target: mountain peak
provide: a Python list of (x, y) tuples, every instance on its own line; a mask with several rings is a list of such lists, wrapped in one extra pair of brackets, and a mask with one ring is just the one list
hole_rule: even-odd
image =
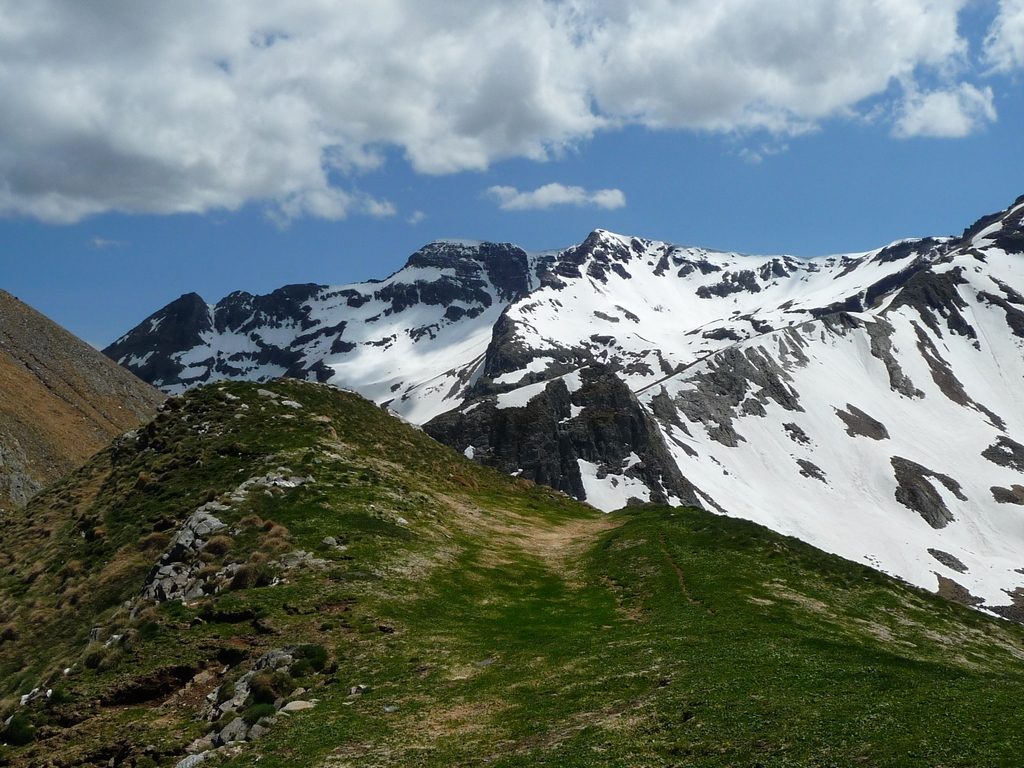
[[(1024, 471), (1024, 415), (1019, 414), (1019, 382), (1024, 373), (1024, 275), (1019, 268), (1024, 204), (1019, 203), (968, 228), (969, 237), (904, 240), (867, 253), (812, 259), (713, 252), (594, 229), (579, 245), (534, 255), (510, 243), (435, 241), (411, 256), (405, 268), (377, 283), (298, 289), (285, 302), (250, 296), (209, 309), (193, 298), (154, 316), (107, 353), (169, 391), (223, 378), (267, 379), (284, 374), (349, 387), (416, 424), (438, 427), (444, 440), (477, 460), (586, 498), (606, 510), (637, 500), (685, 501), (756, 521), (934, 590), (936, 572), (996, 611), (1007, 590), (1022, 586), (1017, 555), (1024, 536), (999, 522), (1011, 519), (1003, 505), (1024, 503), (1018, 472)], [(965, 565), (965, 573), (946, 572), (929, 550), (941, 550)]]

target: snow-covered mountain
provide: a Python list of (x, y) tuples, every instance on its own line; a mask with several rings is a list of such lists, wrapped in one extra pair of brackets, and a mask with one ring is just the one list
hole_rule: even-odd
[(902, 241), (872, 252), (806, 260), (724, 253), (596, 231), (580, 244), (561, 251), (530, 253), (507, 243), (436, 242), (413, 255), (404, 268), (382, 281), (338, 287), (291, 285), (264, 297), (237, 292), (211, 306), (192, 293), (163, 308), (104, 351), (136, 374), (170, 392), (221, 378), (304, 377), (355, 389), (474, 458), (613, 510), (633, 500), (696, 504), (755, 521), (956, 598), (1019, 616), (1024, 580), (1024, 196), (1006, 210), (984, 218), (959, 236)]

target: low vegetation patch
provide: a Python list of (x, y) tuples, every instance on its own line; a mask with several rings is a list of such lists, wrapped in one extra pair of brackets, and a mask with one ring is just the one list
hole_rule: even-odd
[[(980, 766), (1017, 764), (1024, 692), (1024, 631), (750, 524), (690, 509), (639, 507), (606, 516), (548, 489), (523, 484), (473, 464), (353, 395), (312, 384), (213, 385), (172, 400), (162, 416), (41, 496), (0, 531), (0, 550), (14, 555), (0, 573), (0, 704), (7, 761), (16, 766), (174, 765), (191, 753), (204, 753), (203, 766), (567, 766)], [(186, 569), (187, 598), (143, 597), (142, 588), (158, 563)], [(222, 526), (175, 560), (175, 535), (203, 504)]]

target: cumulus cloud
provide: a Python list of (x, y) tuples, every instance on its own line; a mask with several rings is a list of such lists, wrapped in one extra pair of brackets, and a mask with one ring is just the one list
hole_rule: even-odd
[(578, 186), (566, 186), (559, 183), (550, 183), (531, 191), (522, 191), (510, 186), (492, 186), (486, 191), (487, 195), (496, 201), (502, 210), (541, 210), (560, 205), (570, 205), (580, 207), (596, 207), (609, 210), (625, 207), (626, 202), (624, 193), (618, 189), (601, 189), (592, 192)]
[[(924, 74), (949, 79), (967, 59), (967, 43), (957, 29), (958, 13), (970, 0), (523, 0), (513, 3), (497, 0), (294, 0), (282, 4), (237, 0), (103, 0), (34, 0), (0, 5), (0, 212), (70, 222), (103, 211), (163, 213), (232, 210), (256, 200), (282, 225), (299, 216), (391, 215), (393, 204), (355, 192), (357, 176), (380, 168), (396, 148), (416, 172), (435, 174), (484, 169), (503, 158), (548, 159), (603, 131), (633, 124), (650, 128), (728, 132), (766, 131), (782, 139), (811, 129), (825, 118), (855, 116), (865, 101), (889, 93), (893, 82), (915, 84)], [(986, 50), (999, 67), (1015, 58), (1020, 0), (1003, 0), (1003, 12)]]
[(992, 89), (988, 87), (981, 89), (966, 83), (952, 90), (941, 90), (909, 95), (894, 128), (894, 135), (903, 138), (915, 137), (960, 138), (969, 135), (997, 118)]
[(985, 42), (985, 58), (995, 71), (1006, 72), (1016, 68), (1024, 67), (1024, 0), (1000, 0), (999, 11)]

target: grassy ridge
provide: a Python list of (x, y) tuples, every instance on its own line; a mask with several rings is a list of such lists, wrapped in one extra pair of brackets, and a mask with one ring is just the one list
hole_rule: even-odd
[[(314, 709), (277, 717), (259, 739), (213, 752), (204, 765), (315, 766), (648, 766), (942, 766), (1017, 765), (1024, 675), (1024, 632), (746, 522), (686, 509), (649, 508), (603, 515), (562, 496), (478, 467), (353, 395), (299, 382), (273, 382), (274, 399), (245, 384), (218, 385), (189, 394), (136, 440), (124, 442), (48, 493), (0, 531), (0, 551), (16, 554), (0, 575), (0, 599), (16, 638), (0, 644), (0, 685), (10, 698), (44, 682), (59, 688), (58, 700), (5, 709), (23, 713), (37, 740), (5, 751), (15, 765), (175, 764), (212, 725), (198, 718), (208, 694), (225, 689), (266, 650), (303, 643), (326, 650), (327, 666), (293, 675)], [(210, 498), (224, 502), (231, 540), (206, 563), (212, 570), (234, 562), (269, 570), (279, 583), (240, 586), (184, 604), (171, 602), (125, 615), (161, 549), (143, 545), (168, 518), (178, 522)], [(309, 483), (230, 500), (239, 482), (281, 468)], [(283, 570), (280, 558), (299, 551), (311, 553), (318, 565)], [(124, 636), (110, 649), (88, 639), (93, 625)], [(174, 685), (159, 680), (179, 667), (188, 672)], [(70, 589), (82, 593), (74, 606), (62, 598)], [(68, 576), (67, 562), (83, 564)]]

